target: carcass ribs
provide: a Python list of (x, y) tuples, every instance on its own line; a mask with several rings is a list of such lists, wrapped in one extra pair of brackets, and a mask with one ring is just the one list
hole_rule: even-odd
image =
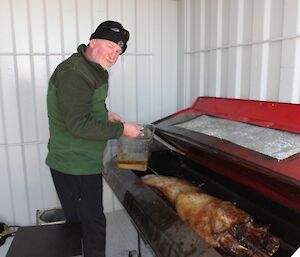
[(221, 200), (206, 193), (198, 187), (190, 183), (179, 178), (155, 175), (142, 176), (142, 181), (146, 184), (159, 190), (175, 208), (179, 216), (193, 228), (201, 237), (205, 239), (207, 243), (218, 250), (223, 256), (240, 257), (263, 257), (272, 256), (280, 246), (279, 239), (269, 233), (267, 227), (263, 227), (256, 225), (250, 215), (237, 207), (231, 202)]

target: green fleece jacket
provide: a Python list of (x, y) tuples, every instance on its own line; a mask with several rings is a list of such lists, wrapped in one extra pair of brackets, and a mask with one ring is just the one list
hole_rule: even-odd
[(108, 73), (98, 64), (89, 61), (84, 54), (86, 47), (85, 45), (80, 45), (77, 52), (58, 66), (51, 77), (49, 83), (47, 97), (47, 102), (50, 136), (48, 147), (48, 154), (46, 159), (46, 163), (49, 167), (67, 174), (78, 175), (88, 175), (100, 173), (103, 169), (102, 158), (108, 139), (115, 139), (120, 137), (123, 131), (123, 124), (119, 122), (112, 122), (108, 120), (108, 113), (105, 102), (107, 96), (108, 86)]

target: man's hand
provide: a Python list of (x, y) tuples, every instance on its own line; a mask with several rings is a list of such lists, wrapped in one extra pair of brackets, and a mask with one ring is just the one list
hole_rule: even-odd
[(122, 122), (122, 123), (124, 122), (123, 118), (119, 115), (113, 112), (109, 111), (108, 112), (108, 120), (114, 122)]
[(136, 123), (132, 122), (127, 122), (123, 124), (124, 126), (123, 135), (127, 137), (133, 138), (137, 137), (141, 135), (143, 131), (143, 127), (140, 125)]

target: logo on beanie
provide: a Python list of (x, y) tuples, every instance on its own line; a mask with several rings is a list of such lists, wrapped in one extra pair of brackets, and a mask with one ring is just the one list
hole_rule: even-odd
[(119, 41), (118, 43), (118, 47), (119, 45), (122, 49), (124, 45), (124, 42), (123, 41)]

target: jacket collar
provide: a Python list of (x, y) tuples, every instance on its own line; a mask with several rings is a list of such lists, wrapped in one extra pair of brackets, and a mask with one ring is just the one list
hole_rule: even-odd
[(85, 44), (82, 44), (78, 46), (77, 51), (80, 56), (90, 65), (98, 71), (100, 71), (108, 76), (108, 74), (107, 70), (104, 69), (100, 64), (90, 61), (85, 55), (85, 51), (87, 47)]

